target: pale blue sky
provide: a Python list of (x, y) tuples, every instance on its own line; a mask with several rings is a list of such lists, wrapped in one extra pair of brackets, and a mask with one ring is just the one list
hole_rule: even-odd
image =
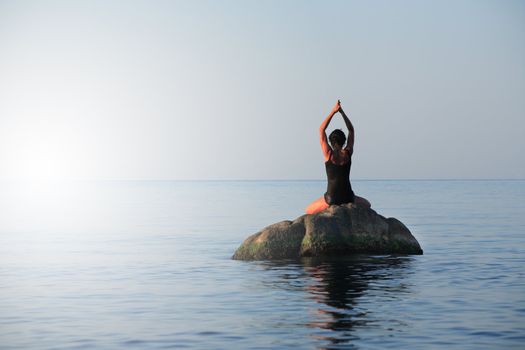
[[(356, 127), (356, 140), (352, 177), (361, 179), (408, 178), (525, 178), (525, 1), (4, 1), (0, 2), (0, 178), (31, 178), (222, 179), (324, 179), (324, 166), (318, 140), (318, 127), (338, 97)], [(338, 117), (333, 126), (344, 127)]]

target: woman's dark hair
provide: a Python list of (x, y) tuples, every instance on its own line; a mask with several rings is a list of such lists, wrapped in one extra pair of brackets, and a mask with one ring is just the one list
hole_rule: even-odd
[(337, 144), (341, 146), (341, 147), (345, 144), (346, 138), (346, 137), (343, 131), (339, 129), (335, 129), (337, 130), (332, 131), (330, 135), (329, 136), (329, 140), (332, 146), (335, 144)]

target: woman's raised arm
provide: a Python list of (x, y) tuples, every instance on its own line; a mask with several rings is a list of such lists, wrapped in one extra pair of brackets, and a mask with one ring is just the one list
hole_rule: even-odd
[(347, 127), (348, 131), (347, 143), (345, 148), (351, 153), (353, 152), (354, 140), (355, 136), (354, 135), (354, 128), (351, 122), (341, 107), (340, 108), (339, 110), (342, 116)]
[(332, 109), (330, 113), (325, 119), (322, 123), (319, 130), (320, 134), (320, 141), (323, 154), (325, 161), (326, 161), (330, 158), (330, 154), (331, 148), (328, 143), (326, 132), (326, 130), (332, 118), (340, 109), (340, 101), (338, 100), (334, 107)]

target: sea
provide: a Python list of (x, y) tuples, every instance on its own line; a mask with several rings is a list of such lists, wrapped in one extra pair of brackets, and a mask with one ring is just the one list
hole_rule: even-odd
[(400, 219), (422, 245), (423, 256), (372, 255), (275, 261), (234, 261), (231, 256), (244, 239), (268, 225), (302, 215), (307, 204), (324, 193), (325, 181), (108, 181), (35, 182), (0, 182), (0, 349), (448, 349), (525, 349), (525, 180), (352, 180), (355, 193), (368, 199), (379, 214)]

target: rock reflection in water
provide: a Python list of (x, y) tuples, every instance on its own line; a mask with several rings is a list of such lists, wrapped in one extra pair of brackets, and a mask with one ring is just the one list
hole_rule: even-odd
[(282, 272), (280, 287), (297, 289), (301, 288), (307, 293), (307, 297), (316, 302), (317, 308), (310, 311), (310, 315), (304, 319), (307, 327), (312, 329), (312, 338), (321, 342), (319, 348), (337, 348), (341, 346), (345, 348), (352, 347), (352, 341), (358, 339), (353, 330), (359, 328), (369, 328), (374, 331), (385, 332), (394, 332), (402, 330), (405, 326), (401, 314), (398, 320), (384, 320), (378, 312), (378, 303), (395, 302), (411, 291), (405, 277), (410, 274), (413, 257), (405, 256), (355, 256), (336, 258), (304, 258), (298, 261), (280, 262), (266, 262), (268, 268)]

